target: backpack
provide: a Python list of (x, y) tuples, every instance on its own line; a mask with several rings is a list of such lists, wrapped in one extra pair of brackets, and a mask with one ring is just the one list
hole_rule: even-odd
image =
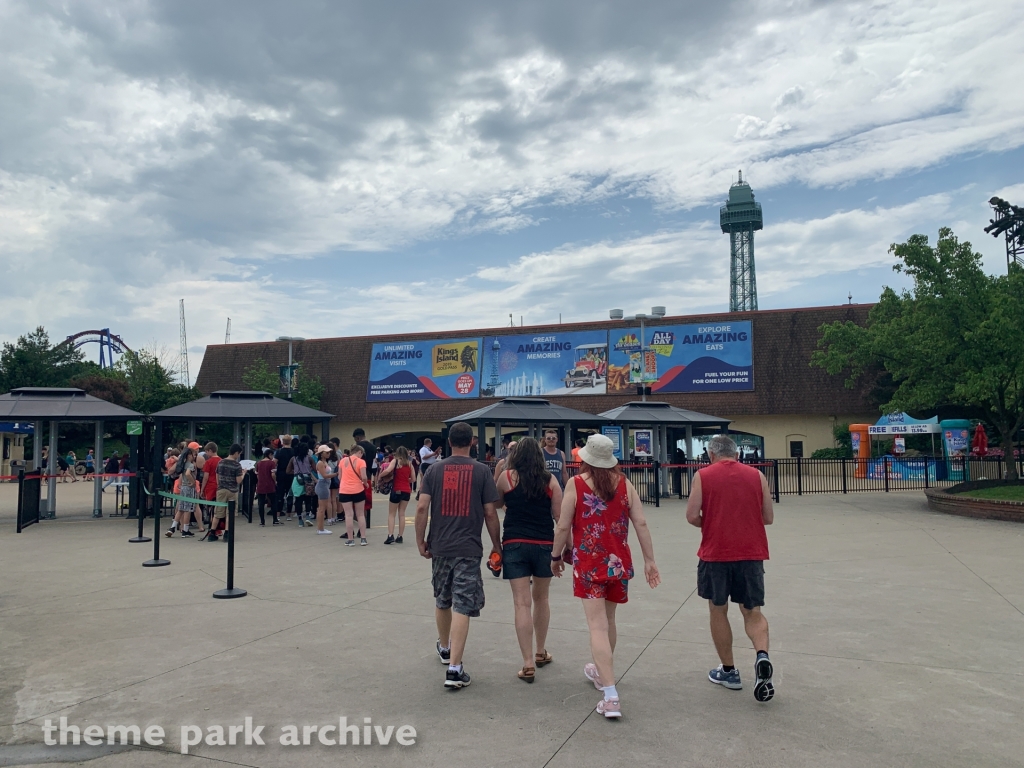
[[(386, 477), (377, 481), (377, 492), (384, 495), (390, 495), (393, 491), (395, 475), (397, 471), (397, 459), (393, 459), (391, 463), (395, 464), (390, 474)], [(381, 472), (382, 472), (392, 465), (388, 464), (381, 468)]]
[(171, 480), (175, 480), (182, 476), (185, 470), (187, 454), (183, 452), (178, 458), (175, 465), (170, 472), (169, 476)]

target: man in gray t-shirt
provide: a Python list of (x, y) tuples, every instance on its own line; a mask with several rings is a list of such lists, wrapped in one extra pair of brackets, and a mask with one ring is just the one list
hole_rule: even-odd
[[(458, 689), (470, 684), (470, 678), (463, 668), (462, 659), (471, 617), (479, 616), (484, 603), (481, 563), (483, 552), (481, 529), (486, 524), (494, 552), (501, 552), (500, 529), (495, 504), (499, 496), (489, 467), (468, 457), (474, 434), (470, 425), (460, 421), (449, 430), (449, 442), (453, 456), (437, 462), (423, 478), (417, 507), (415, 524), (417, 544), (421, 555), (432, 560), (432, 579), (435, 601), (435, 615), (439, 637), (436, 648), (439, 658), (448, 666), (445, 688)], [(428, 510), (430, 529), (427, 537)]]

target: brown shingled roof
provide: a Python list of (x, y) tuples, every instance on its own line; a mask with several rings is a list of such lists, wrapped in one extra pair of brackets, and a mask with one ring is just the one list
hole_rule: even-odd
[[(840, 320), (864, 324), (872, 304), (853, 304), (825, 307), (668, 317), (647, 323), (648, 330), (663, 325), (744, 320), (752, 321), (754, 388), (753, 392), (657, 393), (657, 399), (681, 408), (729, 416), (775, 414), (809, 414), (830, 415), (877, 410), (865, 389), (845, 389), (842, 376), (831, 376), (821, 369), (809, 367), (810, 354), (816, 349), (820, 325)], [(301, 361), (306, 372), (319, 377), (327, 389), (320, 409), (336, 414), (335, 419), (347, 422), (426, 420), (440, 421), (501, 399), (496, 397), (441, 401), (365, 402), (372, 344), (391, 341), (515, 334), (530, 332), (591, 330), (623, 326), (621, 320), (538, 326), (447, 331), (393, 335), (315, 339), (293, 343), (294, 360)], [(222, 389), (242, 389), (242, 372), (261, 357), (272, 367), (287, 364), (287, 342), (259, 342), (208, 346), (195, 385), (204, 393)], [(619, 395), (568, 395), (557, 398), (561, 405), (597, 414), (636, 399), (635, 393)]]

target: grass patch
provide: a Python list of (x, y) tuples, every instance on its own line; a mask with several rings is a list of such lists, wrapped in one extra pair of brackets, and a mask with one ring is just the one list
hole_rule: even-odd
[(958, 495), (966, 496), (985, 499), (1000, 500), (1024, 501), (1024, 485), (1005, 485), (964, 492)]

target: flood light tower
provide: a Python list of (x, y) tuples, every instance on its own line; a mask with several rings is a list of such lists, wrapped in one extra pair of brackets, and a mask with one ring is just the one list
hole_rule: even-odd
[(722, 232), (730, 234), (730, 312), (758, 310), (754, 255), (754, 231), (761, 230), (763, 226), (761, 205), (755, 202), (750, 185), (743, 181), (741, 171), (738, 181), (730, 187), (728, 203), (720, 209), (720, 221)]

